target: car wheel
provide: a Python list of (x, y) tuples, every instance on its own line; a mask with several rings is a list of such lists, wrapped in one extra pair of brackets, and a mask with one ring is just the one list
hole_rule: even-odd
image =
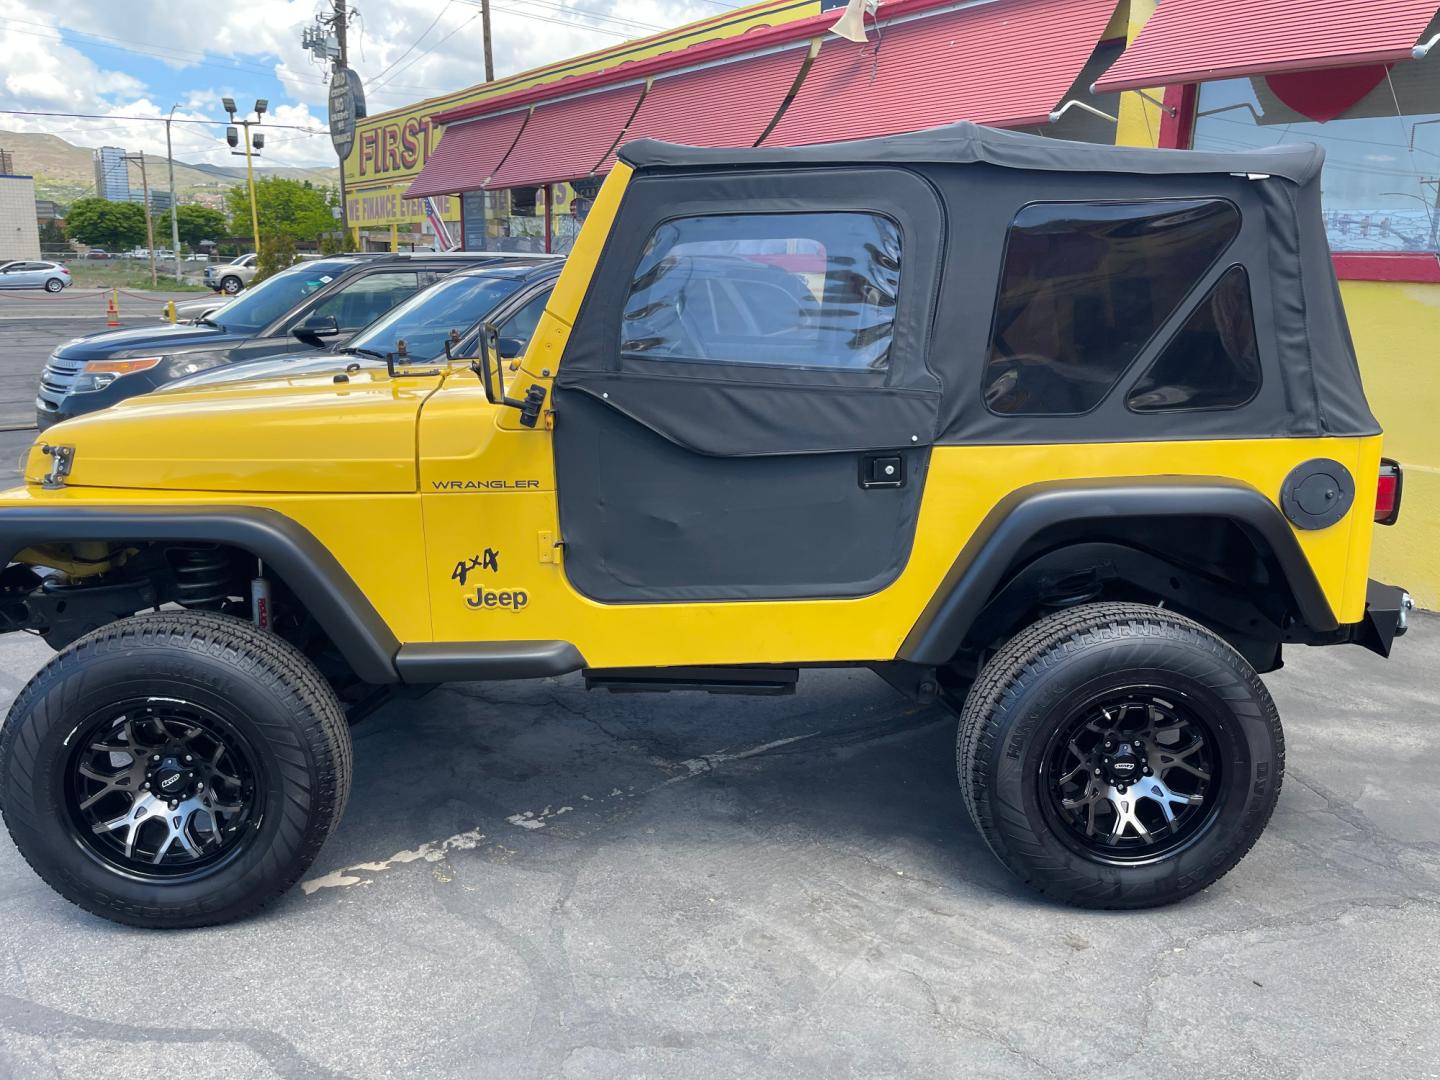
[(1275, 704), (1252, 667), (1229, 645), (1197, 623), (1172, 612), (1137, 604), (1099, 603), (1076, 606), (1041, 619), (1013, 638), (986, 665), (967, 698), (960, 723), (957, 756), (962, 791), (972, 818), (993, 853), (1029, 885), (1058, 900), (1092, 908), (1139, 908), (1175, 902), (1208, 886), (1234, 867), (1259, 838), (1276, 804), (1283, 774), (1283, 738)]
[(58, 278), (51, 278), (46, 281), (44, 287), (46, 291), (53, 294), (61, 292), (64, 287), (64, 281)]
[(243, 283), (239, 278), (232, 276), (227, 276), (222, 279), (221, 286), (221, 291), (228, 295), (234, 295), (241, 291)]
[(60, 652), (20, 693), (0, 734), (0, 812), (20, 853), (53, 889), (82, 908), (117, 922), (149, 928), (194, 927), (224, 922), (248, 915), (292, 886), (311, 864), (342, 814), (351, 778), (351, 740), (342, 710), (323, 676), (289, 643), (244, 621), (212, 613), (166, 612), (126, 618), (91, 633)]

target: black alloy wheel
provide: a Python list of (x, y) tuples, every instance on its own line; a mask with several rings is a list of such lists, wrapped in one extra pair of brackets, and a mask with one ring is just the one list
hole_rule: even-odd
[(1121, 863), (1159, 858), (1187, 843), (1215, 820), (1220, 790), (1214, 737), (1202, 711), (1172, 692), (1136, 686), (1088, 703), (1055, 731), (1047, 757), (1044, 783), (1049, 795), (1048, 808), (1081, 851)]
[(78, 726), (66, 799), (77, 843), (120, 873), (158, 881), (192, 879), (221, 866), (257, 835), (258, 805), (264, 800), (264, 784), (251, 747), (239, 730), (219, 713), (197, 703), (166, 697), (153, 697), (110, 704)]

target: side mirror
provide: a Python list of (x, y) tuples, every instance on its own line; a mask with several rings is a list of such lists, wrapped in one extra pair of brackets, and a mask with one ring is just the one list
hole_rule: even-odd
[(340, 331), (336, 317), (332, 315), (325, 316), (313, 316), (307, 319), (292, 330), (292, 335), (303, 341), (319, 344), (320, 339), (339, 335)]
[[(517, 409), (520, 413), (520, 421), (523, 426), (532, 428), (536, 425), (545, 396), (545, 389), (538, 385), (531, 385), (523, 400), (509, 397), (506, 392), (503, 373), (499, 366), (501, 341), (496, 328), (491, 324), (485, 324), (481, 330), (478, 343), (481, 358), (471, 366), (482, 382), (487, 400), (492, 404), (501, 405)], [(497, 350), (492, 360), (491, 347)]]

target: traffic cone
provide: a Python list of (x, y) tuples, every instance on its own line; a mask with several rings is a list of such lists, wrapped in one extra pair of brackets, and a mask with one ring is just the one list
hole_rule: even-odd
[(112, 287), (112, 292), (107, 304), (107, 327), (119, 327), (120, 323), (118, 305), (118, 290)]

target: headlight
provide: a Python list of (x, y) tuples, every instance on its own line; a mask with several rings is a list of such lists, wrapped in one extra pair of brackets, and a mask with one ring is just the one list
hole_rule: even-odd
[(152, 369), (163, 360), (164, 355), (116, 360), (87, 362), (81, 370), (71, 388), (71, 392), (77, 393), (92, 392), (106, 388), (117, 379), (127, 375)]

